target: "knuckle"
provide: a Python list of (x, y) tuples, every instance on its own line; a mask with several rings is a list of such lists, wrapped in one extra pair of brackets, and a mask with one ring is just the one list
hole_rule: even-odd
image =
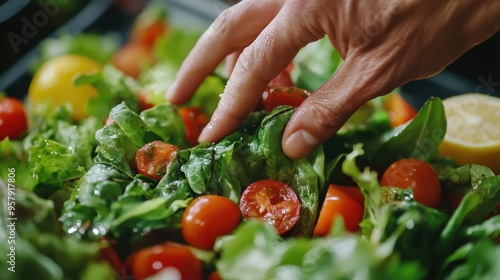
[(344, 123), (347, 119), (346, 115), (348, 112), (344, 109), (337, 106), (329, 106), (327, 102), (322, 100), (315, 100), (311, 99), (308, 105), (309, 114), (313, 115), (309, 119), (313, 120), (311, 123), (312, 127), (317, 135), (324, 135), (325, 132), (329, 133), (339, 130)]

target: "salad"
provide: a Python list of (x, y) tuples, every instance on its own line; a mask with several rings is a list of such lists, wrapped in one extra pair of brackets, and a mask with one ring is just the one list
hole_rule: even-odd
[[(237, 131), (217, 143), (197, 143), (197, 137), (216, 106), (227, 79), (220, 69), (206, 79), (188, 105), (175, 106), (165, 102), (163, 96), (181, 63), (200, 35), (168, 24), (168, 13), (152, 5), (137, 18), (128, 43), (120, 47), (114, 34), (80, 34), (47, 40), (41, 47), (41, 56), (32, 69), (34, 75), (25, 105), (5, 96), (0, 102), (15, 102), (16, 114), (1, 114), (0, 185), (2, 201), (0, 225), (0, 279), (186, 279), (495, 279), (500, 272), (500, 215), (500, 176), (484, 165), (456, 163), (453, 159), (441, 156), (438, 151), (448, 127), (442, 99), (432, 97), (417, 112), (396, 91), (363, 105), (334, 136), (304, 159), (292, 160), (281, 150), (281, 135), (294, 109), (341, 65), (342, 60), (326, 38), (305, 47), (286, 70), (273, 80), (263, 94), (261, 105), (250, 114)], [(47, 72), (56, 73), (55, 78), (46, 78)]]

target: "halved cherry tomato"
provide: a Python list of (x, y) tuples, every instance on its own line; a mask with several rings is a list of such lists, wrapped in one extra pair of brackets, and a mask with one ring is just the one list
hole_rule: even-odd
[(156, 180), (160, 180), (166, 174), (166, 170), (168, 165), (171, 161), (179, 148), (177, 146), (159, 141), (154, 141), (146, 144), (138, 150), (135, 157), (136, 161), (137, 169), (139, 173), (149, 177)]
[(385, 102), (384, 106), (388, 114), (390, 123), (392, 127), (395, 127), (405, 123), (410, 120), (414, 118), (417, 114), (417, 110), (404, 99), (401, 95), (396, 93), (390, 94)]
[(205, 114), (200, 107), (186, 107), (184, 108), (179, 108), (179, 112), (183, 119), (185, 127), (186, 137), (191, 147), (195, 146), (199, 144), (198, 139), (202, 129), (208, 122), (208, 118)]
[(126, 263), (127, 268), (131, 274), (136, 278), (133, 279), (145, 279), (160, 272), (165, 269), (171, 269), (180, 275), (180, 279), (189, 279), (195, 280), (202, 279), (202, 265), (201, 261), (197, 259), (191, 250), (186, 246), (177, 243), (170, 242), (163, 244), (145, 248), (132, 254), (127, 258)]
[(143, 68), (147, 66), (152, 64), (154, 61), (153, 53), (148, 48), (141, 44), (137, 43), (128, 43), (121, 48), (114, 56), (112, 60), (113, 65), (127, 75), (136, 78), (139, 76)]
[(287, 185), (277, 180), (265, 179), (250, 184), (244, 191), (241, 196), (240, 203), (240, 207), (242, 214), (245, 219), (257, 219), (275, 227), (278, 234), (283, 234), (289, 231), (296, 223), (299, 220), (301, 204), (295, 192)]
[(281, 105), (288, 105), (298, 107), (310, 94), (309, 92), (303, 89), (296, 87), (267, 87), (262, 96), (262, 101), (264, 110), (268, 112)]
[(28, 128), (27, 118), (23, 103), (22, 101), (16, 98), (12, 97), (4, 97), (0, 96), (0, 141), (8, 137), (12, 140), (19, 138)]
[(438, 175), (430, 164), (420, 160), (412, 158), (404, 158), (392, 163), (387, 169), (382, 176), (381, 183), (382, 186), (392, 186), (404, 189), (410, 188), (412, 189), (415, 200), (429, 207), (438, 207), (441, 197), (441, 186)]
[(359, 188), (354, 186), (343, 186), (331, 184), (328, 189), (323, 205), (320, 211), (319, 217), (313, 233), (314, 236), (324, 236), (328, 234), (331, 228), (335, 217), (339, 215), (343, 218), (345, 227), (348, 231), (353, 232), (357, 231), (359, 228), (359, 223), (362, 221), (364, 212), (364, 198)]
[(212, 250), (217, 237), (228, 234), (236, 228), (240, 222), (241, 216), (238, 206), (228, 198), (222, 196), (212, 195), (203, 195), (193, 200), (185, 210), (181, 220), (181, 229), (182, 235), (187, 243), (195, 247), (207, 250)]
[(153, 106), (155, 105), (148, 101), (149, 95), (149, 94), (145, 89), (141, 89), (138, 94), (138, 103), (140, 111), (143, 111), (155, 107)]

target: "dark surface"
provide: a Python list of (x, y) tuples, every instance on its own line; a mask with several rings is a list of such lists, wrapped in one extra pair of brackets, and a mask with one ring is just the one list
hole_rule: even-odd
[[(36, 1), (14, 0), (0, 1), (0, 44), (1, 48), (0, 69), (0, 92), (5, 91), (9, 96), (24, 97), (27, 92), (31, 77), (27, 71), (32, 60), (37, 54), (36, 46), (40, 41), (49, 36), (56, 36), (62, 32), (73, 33), (83, 31), (100, 32), (115, 31), (123, 35), (122, 39), (125, 41), (134, 16), (112, 4), (112, 0), (81, 0), (77, 1), (59, 0), (44, 0)], [(411, 82), (402, 87), (402, 93), (415, 107), (419, 107), (431, 96), (445, 97), (468, 92), (481, 92), (500, 96), (500, 33), (496, 33), (492, 38), (470, 50), (460, 58), (440, 73), (427, 79)], [(221, 9), (208, 9), (196, 5), (196, 1), (164, 1), (171, 6), (171, 11), (178, 13), (182, 12), (190, 14), (209, 23)], [(221, 7), (218, 3), (217, 8)]]

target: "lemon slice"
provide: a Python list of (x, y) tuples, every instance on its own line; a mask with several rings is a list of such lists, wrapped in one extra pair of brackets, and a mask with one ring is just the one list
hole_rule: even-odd
[(443, 100), (447, 122), (447, 129), (443, 143), (439, 146), (439, 155), (447, 157), (452, 157), (459, 165), (474, 163), (484, 165), (492, 169), (495, 174), (500, 174), (500, 98), (484, 94), (476, 93), (468, 93), (447, 98)]

